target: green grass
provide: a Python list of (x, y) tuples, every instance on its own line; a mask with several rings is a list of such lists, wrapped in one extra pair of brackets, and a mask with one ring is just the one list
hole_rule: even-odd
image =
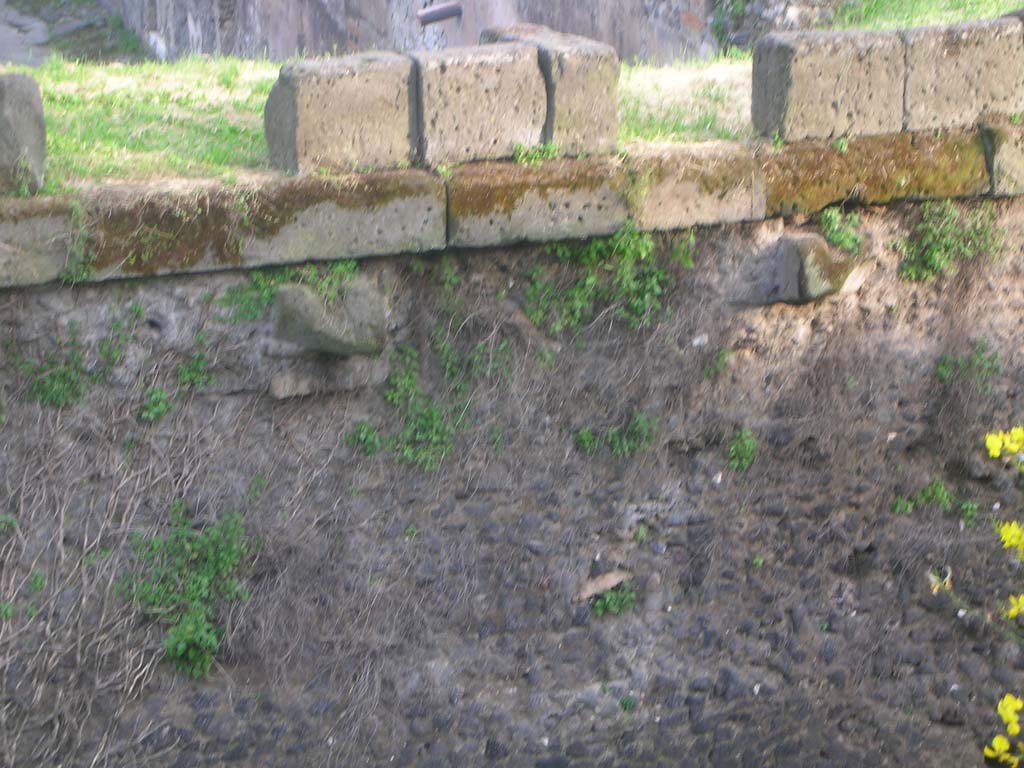
[(726, 90), (714, 83), (708, 83), (698, 90), (690, 104), (664, 104), (656, 108), (652, 107), (649, 101), (624, 92), (620, 97), (619, 113), (620, 117), (620, 142), (627, 142), (632, 140), (681, 142), (715, 140), (739, 140), (747, 137), (752, 131), (732, 124), (725, 116), (725, 108), (728, 97)]
[(849, 0), (837, 9), (836, 18), (832, 26), (838, 28), (892, 29), (935, 24), (953, 24), (972, 19), (995, 17), (1021, 8), (1021, 0)]
[(188, 58), (170, 63), (76, 63), (54, 56), (37, 69), (0, 66), (0, 71), (23, 71), (35, 77), (40, 84), (46, 117), (48, 153), (44, 194), (61, 193), (80, 184), (111, 179), (139, 180), (161, 176), (218, 177), (267, 166), (267, 151), (262, 118), (264, 104), (278, 73), (279, 64), (230, 58)]

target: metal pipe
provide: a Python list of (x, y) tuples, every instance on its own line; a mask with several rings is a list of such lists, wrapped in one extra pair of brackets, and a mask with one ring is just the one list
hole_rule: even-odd
[(417, 18), (423, 28), (430, 24), (457, 17), (461, 18), (463, 11), (462, 2), (445, 2), (423, 8), (417, 12)]

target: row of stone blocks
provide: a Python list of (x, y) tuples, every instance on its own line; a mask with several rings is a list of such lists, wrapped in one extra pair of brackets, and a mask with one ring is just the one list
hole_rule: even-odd
[(372, 52), (340, 58), (309, 60), (284, 66), (265, 106), (265, 129), (272, 167), (288, 172), (307, 171), (322, 167), (346, 170), (382, 169), (422, 164), (430, 167), (512, 157), (515, 145), (531, 148), (554, 143), (564, 155), (605, 154), (614, 151), (618, 128), (616, 95), (620, 64), (612, 46), (532, 25), (485, 30), (479, 46), (410, 53)]
[(1024, 112), (1024, 10), (1000, 19), (972, 22), (950, 27), (931, 27), (885, 32), (860, 31), (777, 33), (763, 37), (754, 48), (752, 112), (754, 127), (763, 135), (793, 140), (957, 128), (975, 125), (983, 114), (1019, 115)]
[(449, 248), (488, 247), (608, 235), (631, 219), (641, 231), (668, 230), (758, 220), (774, 216), (811, 215), (828, 205), (848, 201), (879, 205), (894, 201), (1024, 194), (1024, 129), (1007, 120), (968, 130), (909, 132), (851, 139), (841, 151), (830, 141), (802, 141), (779, 147), (722, 142), (632, 146), (624, 156), (554, 160), (536, 165), (501, 162), (468, 163), (455, 168), (449, 178), (421, 169), (323, 175), (269, 176), (263, 181), (232, 187), (217, 183), (158, 191), (150, 184), (105, 187), (80, 200), (49, 198), (0, 200), (0, 288), (45, 283), (56, 279), (72, 258), (85, 258), (93, 280), (293, 264), (311, 261), (436, 252)]

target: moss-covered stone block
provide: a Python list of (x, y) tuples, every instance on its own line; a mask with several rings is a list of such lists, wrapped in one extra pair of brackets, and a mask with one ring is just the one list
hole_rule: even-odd
[(881, 204), (901, 199), (957, 198), (988, 194), (991, 185), (982, 133), (978, 130), (907, 133), (849, 139), (844, 145), (821, 141), (803, 141), (777, 148), (764, 144), (757, 153), (765, 177), (768, 215), (811, 214), (837, 202), (855, 201), (867, 204)]
[(699, 225), (735, 222), (762, 219), (765, 213), (765, 187), (761, 170), (750, 147), (734, 142), (709, 142), (697, 144), (639, 144), (630, 146), (627, 162), (630, 179), (628, 194), (631, 215), (641, 230), (674, 230)]
[(539, 242), (607, 235), (616, 232), (627, 219), (626, 191), (627, 179), (624, 168), (614, 159), (593, 158), (577, 160), (557, 160), (535, 165), (523, 165), (508, 163), (481, 163), (465, 165), (456, 169), (448, 184), (448, 245), (464, 247), (481, 247), (529, 241)]

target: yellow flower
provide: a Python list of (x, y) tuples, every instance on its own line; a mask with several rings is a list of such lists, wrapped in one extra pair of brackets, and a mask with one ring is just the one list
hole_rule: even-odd
[(1018, 523), (1014, 522), (1004, 523), (999, 527), (999, 532), (1004, 548), (1009, 549), (1015, 548), (1024, 552), (1024, 531)]
[(1007, 618), (1015, 618), (1022, 613), (1024, 613), (1024, 594), (1017, 596), (1010, 595), (1009, 599), (1011, 606), (1009, 610), (1005, 613)]
[(1020, 734), (1019, 716), (1018, 714), (1024, 706), (1024, 701), (1014, 695), (1007, 693), (998, 704), (997, 709), (999, 715), (1006, 726), (1007, 732), (1011, 737)]
[(985, 442), (986, 447), (991, 458), (1000, 458), (1002, 454), (1003, 444), (1004, 444), (1002, 432), (998, 433), (990, 433), (986, 435)]
[(1010, 434), (1010, 442), (1017, 447), (1013, 451), (1018, 453), (1024, 446), (1024, 426), (1018, 426), (1011, 429)]
[(1007, 755), (1009, 750), (1010, 744), (1007, 738), (1001, 734), (993, 737), (991, 746), (986, 746), (983, 751), (986, 758), (992, 759), (999, 758), (1002, 763), (1002, 756)]

